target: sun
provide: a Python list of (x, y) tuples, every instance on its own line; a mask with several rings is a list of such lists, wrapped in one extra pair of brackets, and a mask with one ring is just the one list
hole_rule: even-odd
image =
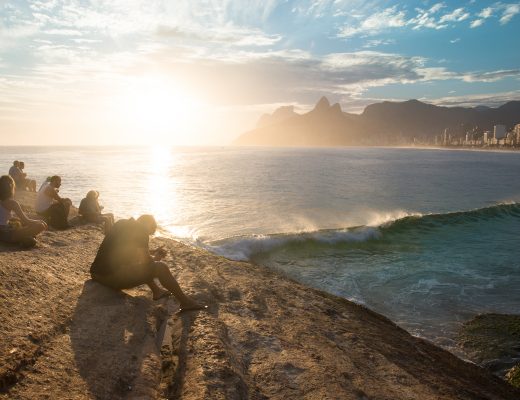
[(184, 138), (191, 133), (192, 127), (196, 125), (197, 118), (203, 105), (201, 101), (192, 96), (180, 85), (171, 79), (155, 76), (147, 76), (132, 79), (123, 92), (118, 102), (119, 112), (127, 127), (129, 135), (133, 135), (135, 139), (142, 139), (147, 142), (154, 141), (176, 144), (182, 143)]

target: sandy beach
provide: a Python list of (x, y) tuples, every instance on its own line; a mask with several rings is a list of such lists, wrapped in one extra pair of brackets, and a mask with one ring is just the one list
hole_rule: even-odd
[[(182, 287), (199, 301), (209, 305), (209, 311), (177, 314), (177, 304), (173, 298), (153, 301), (147, 287), (117, 293), (91, 281), (88, 271), (102, 237), (102, 226), (78, 225), (66, 231), (47, 231), (40, 236), (38, 246), (31, 250), (21, 250), (12, 246), (0, 245), (0, 398), (13, 399), (378, 399), (519, 399), (520, 391), (476, 365), (466, 362), (424, 340), (412, 336), (383, 316), (346, 300), (301, 285), (261, 266), (232, 261), (169, 239), (152, 239), (151, 248), (164, 244), (169, 251), (166, 261)], [(18, 199), (28, 206), (31, 196), (23, 193)]]

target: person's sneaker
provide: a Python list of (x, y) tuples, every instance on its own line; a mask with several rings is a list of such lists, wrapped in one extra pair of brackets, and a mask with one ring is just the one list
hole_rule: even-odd
[(27, 249), (35, 247), (37, 243), (36, 239), (31, 237), (32, 238), (26, 238), (21, 241), (20, 242), (20, 247)]

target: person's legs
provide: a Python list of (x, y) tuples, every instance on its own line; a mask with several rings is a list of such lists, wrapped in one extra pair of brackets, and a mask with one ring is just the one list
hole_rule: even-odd
[[(181, 310), (193, 310), (205, 308), (184, 294), (178, 283), (171, 273), (168, 267), (165, 263), (161, 262), (153, 262), (151, 265), (154, 277), (158, 278), (161, 285), (174, 295), (174, 296), (180, 304)], [(156, 286), (152, 279), (152, 281), (146, 283), (153, 292), (153, 285)]]
[(68, 217), (71, 205), (72, 205), (72, 201), (70, 200), (71, 199), (65, 198), (60, 202), (63, 204), (65, 212), (65, 215)]
[(44, 222), (39, 222), (15, 230), (13, 231), (12, 238), (13, 242), (19, 242), (25, 239), (29, 238), (33, 238), (40, 233), (46, 229)]
[(102, 213), (101, 218), (104, 223), (104, 232), (106, 236), (111, 229), (113, 225), (113, 217), (111, 217), (111, 214), (103, 214)]
[(153, 279), (151, 281), (147, 283), (152, 292), (153, 298), (155, 300), (165, 297), (171, 293), (168, 290), (160, 288), (155, 282)]

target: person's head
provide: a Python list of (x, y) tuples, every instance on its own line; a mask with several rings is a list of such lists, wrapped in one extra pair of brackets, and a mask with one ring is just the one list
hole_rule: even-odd
[(18, 166), (20, 169), (24, 169), (25, 167), (25, 165), (23, 161), (19, 161)]
[(13, 197), (15, 192), (15, 183), (11, 176), (7, 175), (5, 175), (0, 177), (0, 201), (3, 201), (9, 199)]
[(19, 167), (19, 162), (20, 161), (16, 160), (14, 161), (13, 162), (13, 166), (15, 167)]
[(91, 190), (87, 193), (86, 198), (88, 199), (97, 200), (99, 196), (99, 192), (98, 192), (94, 190)]
[(61, 177), (56, 175), (51, 177), (49, 182), (53, 187), (58, 188), (61, 186)]
[(149, 234), (150, 235), (154, 234), (157, 228), (157, 224), (154, 217), (152, 215), (144, 214), (146, 215), (141, 215), (137, 220), (141, 225), (145, 227), (146, 230)]

